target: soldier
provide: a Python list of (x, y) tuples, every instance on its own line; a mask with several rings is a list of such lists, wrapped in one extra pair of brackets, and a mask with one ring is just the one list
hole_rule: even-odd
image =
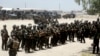
[(77, 41), (80, 41), (81, 35), (81, 30), (79, 29), (77, 29), (77, 34), (76, 32), (77, 36)]
[(11, 37), (8, 42), (9, 54), (9, 56), (16, 56), (17, 54), (17, 50), (19, 46), (19, 41), (14, 35), (12, 39)]
[(59, 31), (57, 27), (54, 27), (53, 32), (53, 37), (51, 41), (52, 41), (51, 44), (52, 42), (52, 46), (57, 46), (58, 40), (59, 42), (60, 35)]
[(60, 31), (60, 40), (61, 44), (65, 44), (65, 43), (67, 36), (66, 32), (64, 28), (63, 27)]
[(33, 32), (32, 44), (32, 49), (34, 49), (36, 51), (37, 44), (36, 46), (38, 39), (37, 33), (36, 26), (33, 26), (32, 32), (33, 30), (32, 34)]
[(7, 42), (9, 37), (7, 29), (6, 30), (6, 25), (4, 25), (2, 30), (1, 31), (2, 43), (2, 50), (7, 50)]
[(44, 46), (47, 48), (51, 48), (51, 41), (52, 35), (52, 31), (49, 27), (45, 29), (47, 30), (46, 31), (45, 42), (46, 45)]
[(16, 25), (13, 25), (13, 30), (11, 31), (11, 35), (12, 39), (14, 35), (15, 37), (17, 33), (16, 30)]
[(72, 39), (71, 37), (72, 42), (76, 42), (74, 40), (75, 29), (74, 26), (71, 30), (71, 31)]
[(71, 41), (71, 26), (69, 26), (68, 31), (69, 41)]
[(24, 48), (25, 46), (25, 52), (27, 52), (27, 44), (28, 46), (27, 41), (28, 35), (28, 31), (26, 26), (24, 26), (24, 38), (23, 38), (21, 47)]
[(84, 35), (85, 37), (89, 37), (90, 31), (89, 27), (90, 26), (86, 25), (84, 27)]
[(21, 48), (23, 49), (25, 45), (25, 40), (26, 34), (24, 33), (27, 33), (26, 26), (25, 25), (21, 25), (21, 37), (22, 41)]
[[(22, 35), (21, 30), (20, 28), (19, 30), (19, 26), (16, 26), (16, 36), (19, 41), (19, 46), (20, 48), (20, 44), (22, 39), (21, 33)], [(18, 49), (19, 51), (19, 48)]]
[(44, 33), (43, 29), (42, 27), (39, 31), (39, 48), (40, 50), (44, 48), (43, 47), (45, 40), (44, 42), (45, 32)]
[(31, 27), (32, 28), (31, 24), (30, 23), (29, 26), (27, 28), (27, 33), (26, 37), (25, 41), (26, 39), (25, 44), (25, 52), (31, 53), (30, 52), (31, 47), (32, 49), (32, 41), (33, 35)]
[(80, 29), (81, 33), (80, 40), (81, 44), (83, 41), (85, 43), (84, 31), (84, 28), (82, 28)]
[[(95, 28), (95, 32), (96, 30), (94, 38), (93, 39), (93, 55), (95, 53), (95, 49), (97, 54), (99, 51), (99, 43), (100, 31), (100, 23), (98, 19), (96, 20), (98, 20), (95, 24), (96, 29)], [(97, 48), (97, 49), (96, 50), (96, 48)]]
[(65, 27), (66, 37), (66, 41), (68, 41), (68, 24), (64, 25), (67, 27)]
[[(95, 35), (93, 39), (93, 55), (95, 52), (95, 50), (97, 54), (99, 51), (99, 37), (100, 37), (96, 29), (94, 30), (96, 30)], [(96, 50), (96, 48), (97, 48), (97, 49)]]

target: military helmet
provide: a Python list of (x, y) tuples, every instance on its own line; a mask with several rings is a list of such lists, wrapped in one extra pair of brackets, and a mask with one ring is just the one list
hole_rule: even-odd
[(21, 25), (21, 28), (25, 27), (23, 26), (25, 25)]
[(23, 25), (24, 28), (26, 28), (26, 25)]
[(33, 25), (33, 29), (37, 28), (36, 27), (36, 25)]
[(6, 25), (3, 25), (3, 27), (6, 27)]
[(16, 25), (13, 25), (13, 28), (16, 28)]
[(97, 19), (98, 22), (100, 19), (98, 18)]

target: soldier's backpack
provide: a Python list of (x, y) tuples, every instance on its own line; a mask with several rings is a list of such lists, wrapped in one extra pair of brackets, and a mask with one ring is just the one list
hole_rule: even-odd
[(19, 41), (17, 40), (13, 40), (13, 43), (12, 48), (14, 49), (18, 49), (19, 45)]
[(7, 42), (7, 47), (10, 48), (12, 44), (12, 39), (10, 37)]

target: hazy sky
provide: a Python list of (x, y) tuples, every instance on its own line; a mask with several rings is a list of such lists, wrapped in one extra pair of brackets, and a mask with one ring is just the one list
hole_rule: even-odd
[(82, 10), (82, 6), (77, 5), (74, 1), (75, 0), (0, 0), (0, 6), (6, 7), (9, 8), (25, 8), (25, 3), (26, 1), (26, 6), (27, 8), (31, 8), (44, 9), (53, 9), (58, 10), (59, 8), (59, 1), (60, 3), (60, 9), (64, 11), (68, 11), (77, 10)]

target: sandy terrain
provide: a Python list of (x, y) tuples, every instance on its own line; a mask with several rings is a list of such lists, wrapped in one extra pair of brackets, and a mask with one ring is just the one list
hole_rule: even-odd
[[(55, 47), (52, 47), (54, 48), (44, 50), (36, 51), (33, 53), (25, 53), (23, 49), (21, 52), (18, 52), (17, 56), (98, 56), (95, 54), (96, 55), (91, 54), (92, 49), (91, 51), (92, 46), (91, 48), (91, 46), (92, 40), (88, 39), (86, 39), (86, 43), (84, 44), (81, 43), (76, 41), (77, 42), (72, 43), (74, 42), (67, 42), (67, 44)], [(9, 20), (5, 21), (0, 21), (0, 30), (1, 30), (3, 25), (6, 24), (7, 26), (7, 28), (9, 32), (9, 35), (12, 29), (12, 25), (17, 24), (15, 25), (19, 25), (23, 24), (28, 25), (30, 23), (32, 23), (34, 26), (34, 24), (33, 20)], [(83, 19), (77, 18), (74, 19), (60, 19), (58, 20), (60, 24), (61, 23), (67, 23), (65, 22), (69, 23), (74, 21), (75, 20), (80, 20), (85, 19), (82, 21), (87, 20), (92, 21), (97, 19), (89, 19), (81, 18)], [(8, 56), (8, 51), (2, 51), (1, 48), (0, 48), (0, 56)], [(0, 47), (1, 47), (1, 39), (0, 41)]]

